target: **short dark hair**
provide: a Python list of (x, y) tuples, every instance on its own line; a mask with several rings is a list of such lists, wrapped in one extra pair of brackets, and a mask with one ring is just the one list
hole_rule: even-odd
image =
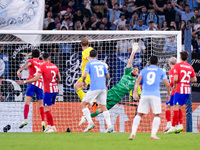
[(46, 59), (50, 57), (49, 53), (45, 53), (47, 52), (43, 53), (43, 57), (42, 55), (43, 59), (47, 60)]
[(34, 58), (38, 58), (40, 55), (40, 51), (38, 49), (34, 49), (33, 51), (32, 49), (32, 57)]
[(157, 56), (151, 56), (150, 59), (150, 63), (154, 65), (156, 65), (158, 63), (158, 59)]
[(186, 61), (188, 59), (189, 53), (187, 51), (184, 51), (180, 52), (181, 59), (184, 61)]
[(97, 51), (95, 50), (91, 50), (90, 53), (90, 57), (96, 57), (97, 55)]

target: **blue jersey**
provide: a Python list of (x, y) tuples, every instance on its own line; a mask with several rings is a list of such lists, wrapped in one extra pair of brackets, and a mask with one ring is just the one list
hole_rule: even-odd
[(94, 59), (86, 63), (85, 72), (89, 73), (91, 82), (90, 84), (90, 88), (89, 90), (91, 91), (101, 89), (106, 89), (105, 76), (106, 72), (107, 74), (108, 72), (104, 63), (98, 60)]
[(143, 69), (142, 69), (139, 75), (140, 76), (142, 76), (142, 91), (141, 96), (155, 96), (160, 97), (160, 81), (164, 79), (167, 79), (166, 73), (160, 68), (159, 67), (154, 65), (151, 65), (147, 67)]

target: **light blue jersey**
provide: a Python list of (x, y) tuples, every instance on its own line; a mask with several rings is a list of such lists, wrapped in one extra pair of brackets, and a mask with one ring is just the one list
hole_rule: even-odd
[(160, 97), (160, 84), (161, 80), (166, 79), (167, 79), (166, 73), (160, 68), (159, 67), (154, 65), (151, 65), (147, 67), (143, 69), (142, 69), (139, 75), (140, 76), (142, 76), (142, 91), (141, 96), (155, 96)]
[(90, 85), (90, 89), (89, 89), (90, 91), (102, 89), (106, 89), (105, 76), (106, 73), (108, 73), (107, 69), (104, 63), (96, 59), (94, 59), (86, 63), (85, 72), (89, 73), (91, 82)]

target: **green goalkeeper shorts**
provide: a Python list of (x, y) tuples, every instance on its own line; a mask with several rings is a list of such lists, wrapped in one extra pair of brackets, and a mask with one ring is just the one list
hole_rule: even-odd
[(110, 109), (120, 101), (121, 99), (115, 92), (110, 89), (109, 91), (108, 89), (107, 98), (107, 106), (106, 104), (108, 111)]

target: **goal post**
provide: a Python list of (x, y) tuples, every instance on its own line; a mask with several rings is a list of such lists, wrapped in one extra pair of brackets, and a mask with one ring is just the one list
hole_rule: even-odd
[[(136, 42), (139, 43), (139, 48), (135, 55), (133, 66), (138, 66), (140, 70), (148, 65), (149, 57), (153, 55), (157, 56), (159, 60), (159, 67), (163, 68), (168, 75), (169, 68), (168, 63), (169, 58), (173, 56), (179, 58), (179, 53), (182, 48), (182, 39), (180, 31), (46, 31), (22, 30), (24, 31), (1, 30), (0, 37), (0, 62), (2, 67), (0, 67), (0, 75), (2, 79), (6, 80), (9, 86), (4, 86), (5, 90), (0, 96), (0, 110), (2, 110), (0, 128), (9, 124), (11, 125), (11, 132), (41, 132), (41, 121), (37, 101), (35, 97), (33, 99), (33, 103), (31, 103), (28, 119), (29, 124), (21, 130), (17, 129), (23, 118), (24, 95), (26, 89), (26, 85), (22, 86), (17, 85), (15, 81), (18, 80), (16, 72), (31, 56), (31, 50), (36, 48), (40, 50), (41, 54), (45, 52), (49, 52), (51, 56), (51, 61), (57, 65), (61, 73), (62, 81), (59, 85), (59, 98), (55, 105), (52, 108), (52, 113), (58, 132), (65, 132), (68, 127), (70, 128), (72, 132), (82, 132), (86, 125), (85, 123), (81, 127), (77, 127), (82, 115), (82, 112), (79, 107), (80, 103), (81, 102), (76, 93), (73, 86), (81, 75), (81, 70), (80, 70), (82, 50), (80, 44), (81, 38), (86, 37), (89, 39), (90, 46), (98, 51), (98, 59), (106, 63), (107, 63), (109, 72), (112, 79), (110, 83), (109, 89), (118, 83), (123, 75), (130, 55), (132, 50), (132, 44)], [(110, 110), (112, 124), (116, 127), (113, 129), (117, 132), (130, 132), (134, 115), (135, 115), (138, 102), (129, 102), (129, 94), (126, 94), (120, 102)], [(150, 109), (150, 114), (146, 115), (142, 119), (141, 124), (139, 128), (139, 132), (150, 132), (153, 119), (152, 111)], [(164, 110), (165, 110), (165, 100), (166, 92), (164, 84), (161, 82), (162, 113), (161, 116), (161, 124), (159, 132), (163, 132), (166, 125)], [(96, 117), (97, 118), (93, 118), (96, 127), (91, 131), (96, 132), (105, 132), (105, 124), (102, 113)], [(170, 50), (170, 46), (167, 46), (171, 39), (175, 41), (178, 48)], [(22, 73), (22, 79), (26, 79), (28, 76), (28, 70), (24, 70)], [(34, 43), (28, 43), (31, 36), (35, 39)], [(186, 125), (186, 118), (184, 115), (184, 125)], [(26, 40), (22, 42), (21, 37)], [(186, 111), (184, 107), (184, 112)]]

